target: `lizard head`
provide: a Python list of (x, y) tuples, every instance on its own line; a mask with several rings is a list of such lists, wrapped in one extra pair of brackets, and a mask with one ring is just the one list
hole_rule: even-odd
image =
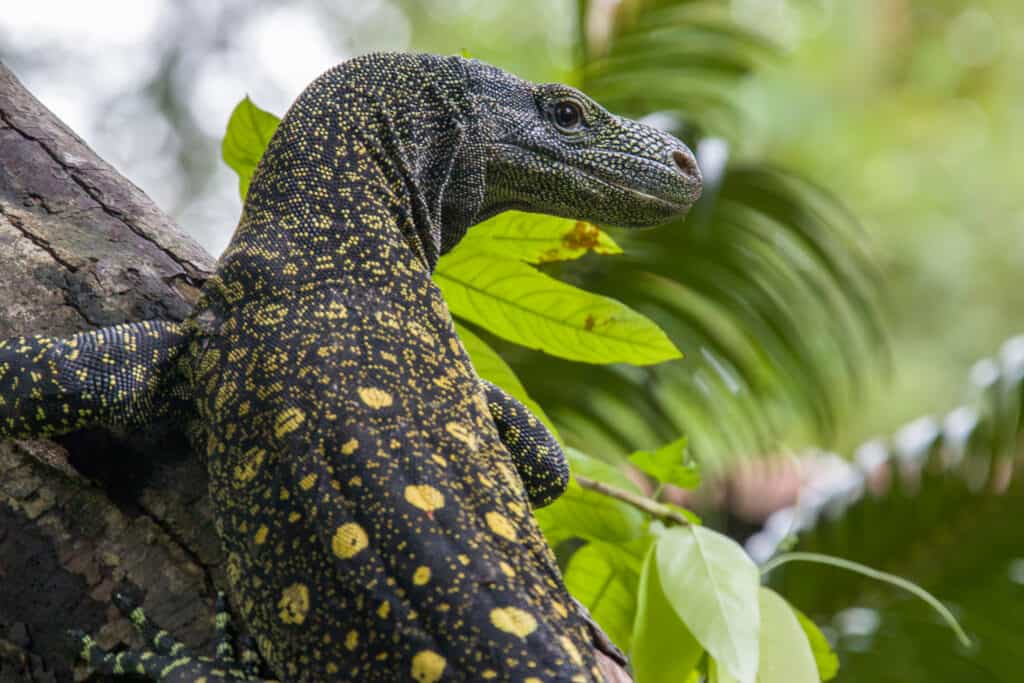
[(475, 91), (481, 118), (477, 147), (486, 161), (485, 204), (487, 216), (511, 208), (625, 227), (648, 227), (685, 215), (700, 195), (703, 181), (694, 156), (686, 145), (668, 133), (611, 113), (580, 91), (562, 84), (534, 84), (478, 62), (470, 70), (470, 91)]

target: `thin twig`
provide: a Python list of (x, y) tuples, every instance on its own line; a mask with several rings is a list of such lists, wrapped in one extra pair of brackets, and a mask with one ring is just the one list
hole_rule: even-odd
[(576, 475), (575, 479), (580, 486), (586, 489), (592, 490), (624, 502), (656, 518), (682, 525), (689, 525), (690, 521), (678, 511), (668, 506), (641, 495), (580, 475)]

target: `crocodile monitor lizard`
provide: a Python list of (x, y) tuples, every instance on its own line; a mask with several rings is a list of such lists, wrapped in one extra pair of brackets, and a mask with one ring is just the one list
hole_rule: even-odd
[[(556, 84), (534, 85), (479, 61), (429, 55), (377, 54), (352, 59), (324, 73), (301, 94), (282, 121), (255, 171), (238, 228), (190, 318), (183, 324), (154, 321), (131, 323), (62, 339), (23, 337), (0, 343), (0, 437), (57, 434), (92, 425), (144, 422), (174, 412), (193, 418), (195, 449), (205, 455), (217, 526), (225, 549), (231, 598), (265, 662), (281, 681), (592, 680), (599, 677), (585, 619), (575, 608), (529, 507), (550, 502), (565, 488), (568, 470), (556, 441), (521, 404), (476, 376), (430, 273), (441, 255), (453, 247), (471, 226), (506, 209), (519, 209), (630, 227), (651, 226), (684, 214), (700, 194), (700, 175), (690, 150), (669, 134), (611, 114), (576, 89)], [(110, 673), (141, 672), (160, 681), (244, 681), (259, 678), (224, 652), (218, 660), (193, 657), (135, 610), (132, 617), (151, 637), (156, 652), (107, 654), (85, 636), (83, 652), (94, 668)]]

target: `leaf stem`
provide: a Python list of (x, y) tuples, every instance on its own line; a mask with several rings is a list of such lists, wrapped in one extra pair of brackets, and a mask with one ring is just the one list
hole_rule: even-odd
[(893, 585), (906, 591), (921, 599), (934, 609), (954, 632), (964, 647), (970, 647), (972, 642), (949, 609), (930, 593), (919, 586), (901, 577), (878, 570), (853, 561), (818, 553), (806, 552), (788, 552), (771, 559), (760, 568), (762, 576), (786, 563), (797, 561), (821, 564), (836, 567), (857, 573), (872, 579)]
[(685, 526), (691, 523), (679, 512), (650, 498), (580, 475), (575, 475), (575, 479), (582, 488), (591, 490), (627, 503), (656, 518), (669, 522)]

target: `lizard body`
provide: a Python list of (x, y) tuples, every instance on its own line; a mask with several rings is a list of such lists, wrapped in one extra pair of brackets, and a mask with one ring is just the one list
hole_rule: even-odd
[[(556, 442), (525, 408), (476, 376), (429, 272), (472, 224), (512, 207), (639, 228), (683, 214), (699, 194), (700, 176), (689, 149), (667, 134), (609, 114), (579, 92), (562, 85), (533, 85), (485, 64), (454, 57), (379, 54), (353, 59), (327, 72), (306, 89), (284, 117), (252, 179), (239, 226), (190, 319), (183, 326), (116, 329), (97, 345), (98, 331), (70, 341), (21, 339), (0, 346), (0, 386), (10, 398), (0, 406), (0, 434), (41, 434), (116, 421), (143, 421), (160, 410), (188, 410), (197, 415), (196, 449), (205, 454), (217, 527), (227, 554), (227, 575), (235, 604), (269, 667), (284, 681), (375, 680), (592, 680), (599, 677), (585, 621), (575, 608), (529, 507), (556, 497), (568, 475)], [(250, 675), (185, 656), (141, 669), (161, 681), (247, 681)], [(90, 662), (123, 668), (87, 642)]]

